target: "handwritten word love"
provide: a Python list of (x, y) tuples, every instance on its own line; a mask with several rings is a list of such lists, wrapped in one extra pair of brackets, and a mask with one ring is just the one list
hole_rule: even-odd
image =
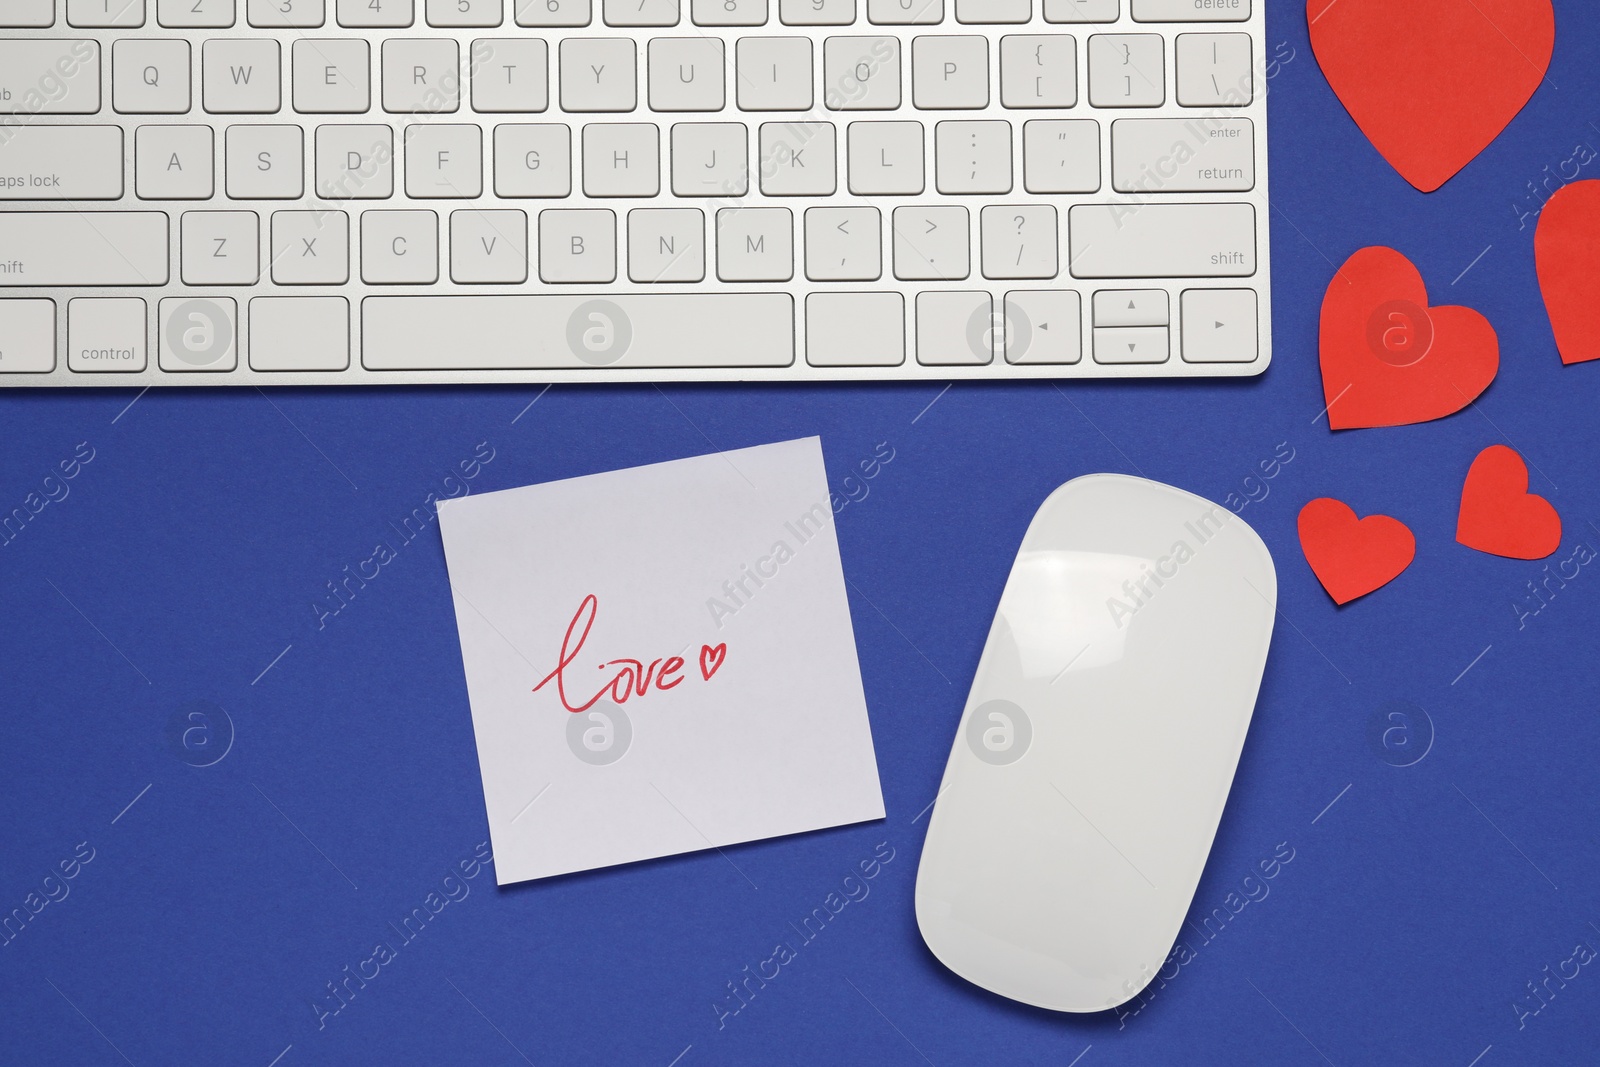
[[(568, 669), (577, 659), (593, 627), (598, 610), (598, 598), (592, 594), (585, 597), (566, 629), (558, 662), (554, 670), (532, 688), (535, 693), (554, 680), (560, 701), (567, 711), (574, 713), (585, 711), (605, 697), (619, 705), (636, 696), (643, 697), (648, 693), (653, 682), (656, 690), (671, 690), (686, 680), (681, 672), (686, 662), (681, 657), (675, 656), (654, 659), (647, 664), (642, 660), (624, 657), (603, 662), (596, 667), (600, 671), (611, 671), (610, 676), (594, 694), (582, 703), (575, 704), (568, 694)], [(727, 646), (723, 643), (714, 646), (702, 644), (699, 655), (699, 667), (703, 681), (709, 681), (726, 660)]]

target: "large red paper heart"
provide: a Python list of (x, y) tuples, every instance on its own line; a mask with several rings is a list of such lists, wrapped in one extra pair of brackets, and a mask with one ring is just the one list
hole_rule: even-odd
[(1547, 557), (1559, 548), (1562, 526), (1559, 514), (1545, 498), (1528, 492), (1529, 476), (1526, 464), (1517, 452), (1503, 445), (1492, 445), (1482, 451), (1471, 465), (1462, 490), (1457, 533), (1457, 542), (1480, 551), (1516, 559), (1533, 560)]
[(1483, 392), (1498, 372), (1499, 354), (1497, 335), (1486, 319), (1473, 309), (1453, 306), (1427, 307), (1427, 289), (1417, 269), (1404, 255), (1385, 247), (1368, 247), (1350, 257), (1329, 284), (1321, 310), (1320, 347), (1322, 374), (1330, 426), (1334, 429), (1405, 425), (1441, 418), (1463, 408)]
[(1566, 365), (1600, 358), (1600, 181), (1586, 179), (1561, 188), (1543, 207), (1534, 239), (1540, 287), (1561, 358)]
[(1544, 78), (1552, 55), (1555, 27), (1551, 0), (1306, 0), (1311, 43), (1320, 68), (1347, 111), (1384, 158), (1414, 187), (1428, 193), (1444, 184), (1489, 145), (1525, 105)]
[(1343, 605), (1386, 585), (1409, 566), (1415, 556), (1415, 538), (1407, 526), (1390, 516), (1374, 515), (1360, 520), (1349, 506), (1333, 498), (1319, 498), (1305, 505), (1298, 516), (1298, 532), (1303, 553), (1318, 580), (1337, 604)]
[(704, 680), (709, 680), (721, 666), (726, 656), (726, 643), (721, 643), (715, 646), (702, 645), (699, 657), (699, 665)]

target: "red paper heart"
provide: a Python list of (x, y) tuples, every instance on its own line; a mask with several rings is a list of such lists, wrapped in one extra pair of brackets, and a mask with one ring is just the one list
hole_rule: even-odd
[(1540, 287), (1560, 355), (1564, 365), (1600, 359), (1600, 181), (1586, 179), (1561, 188), (1543, 207), (1534, 239)]
[(1407, 526), (1391, 517), (1376, 514), (1360, 520), (1349, 506), (1333, 498), (1319, 498), (1305, 505), (1298, 516), (1298, 532), (1303, 553), (1318, 580), (1337, 604), (1343, 605), (1386, 585), (1409, 566), (1415, 556), (1415, 538)]
[(1384, 158), (1414, 187), (1428, 193), (1444, 184), (1489, 145), (1525, 105), (1544, 78), (1552, 55), (1555, 27), (1551, 0), (1306, 0), (1311, 43), (1320, 68), (1347, 111)]
[(1453, 306), (1427, 307), (1427, 289), (1415, 266), (1403, 255), (1387, 247), (1369, 247), (1352, 254), (1329, 284), (1321, 310), (1320, 349), (1323, 382), (1330, 426), (1335, 429), (1403, 425), (1438, 419), (1461, 409), (1482, 393), (1496, 375), (1499, 362), (1498, 340), (1492, 325), (1474, 309)]
[(726, 656), (726, 642), (715, 646), (703, 645), (700, 651), (699, 660), (700, 669), (704, 680), (709, 680), (721, 666)]
[(1458, 519), (1457, 542), (1480, 551), (1514, 559), (1535, 560), (1550, 556), (1559, 547), (1562, 526), (1559, 514), (1545, 498), (1528, 492), (1529, 480), (1527, 465), (1516, 451), (1503, 445), (1492, 445), (1482, 451), (1471, 464), (1463, 488)]

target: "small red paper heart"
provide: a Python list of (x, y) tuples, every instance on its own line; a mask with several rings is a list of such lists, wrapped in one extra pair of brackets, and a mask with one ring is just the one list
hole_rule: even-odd
[(1342, 605), (1376, 590), (1389, 583), (1409, 566), (1415, 556), (1415, 538), (1407, 526), (1392, 517), (1375, 514), (1360, 520), (1349, 506), (1333, 498), (1320, 498), (1307, 503), (1298, 515), (1298, 531), (1303, 554), (1320, 583), (1337, 604)]
[(1413, 186), (1426, 193), (1441, 187), (1492, 142), (1525, 105), (1546, 75), (1553, 50), (1555, 23), (1551, 0), (1306, 0), (1310, 39), (1318, 63), (1341, 103), (1381, 155)]
[(1543, 497), (1528, 492), (1529, 476), (1526, 464), (1517, 452), (1503, 445), (1492, 445), (1482, 451), (1471, 464), (1463, 488), (1458, 519), (1457, 542), (1483, 552), (1514, 559), (1537, 560), (1553, 554), (1560, 545), (1562, 525), (1558, 511)]
[(709, 680), (721, 666), (726, 656), (726, 643), (722, 643), (715, 646), (702, 645), (699, 657), (699, 666), (704, 680)]
[(1481, 314), (1471, 308), (1450, 306), (1428, 307), (1426, 286), (1415, 266), (1401, 253), (1382, 246), (1365, 248), (1350, 256), (1329, 284), (1321, 310), (1320, 359), (1330, 427), (1335, 429), (1407, 425), (1437, 419), (1456, 412), (1480, 395), (1498, 373), (1499, 351), (1495, 330)]
[(1586, 179), (1561, 188), (1543, 207), (1534, 239), (1539, 283), (1562, 362), (1566, 365), (1600, 358), (1600, 181)]

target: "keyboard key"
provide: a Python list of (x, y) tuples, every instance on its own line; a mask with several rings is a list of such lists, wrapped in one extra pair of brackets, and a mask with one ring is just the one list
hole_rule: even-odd
[(989, 101), (988, 40), (980, 36), (919, 36), (913, 42), (912, 85), (914, 106), (920, 109), (976, 109), (986, 107)]
[(438, 233), (438, 217), (434, 212), (419, 210), (368, 210), (362, 214), (361, 275), (368, 284), (433, 284), (439, 278)]
[(691, 10), (692, 21), (698, 26), (763, 26), (768, 21), (768, 0), (693, 0)]
[(370, 109), (370, 58), (367, 41), (351, 39), (331, 40), (302, 40), (294, 42), (292, 53), (294, 110), (301, 113), (323, 114), (332, 113), (363, 113)]
[(1069, 210), (1070, 270), (1078, 278), (1248, 277), (1256, 273), (1255, 212), (1250, 204), (1172, 204), (1150, 203), (1131, 208), (1127, 205), (1078, 205)]
[(829, 37), (824, 44), (824, 106), (830, 110), (893, 110), (901, 105), (900, 43), (897, 37)]
[(527, 215), (522, 210), (460, 210), (451, 213), (451, 278), (458, 283), (481, 284), (520, 284), (528, 279)]
[(139, 199), (209, 199), (214, 193), (213, 129), (209, 126), (141, 126), (136, 133), (135, 188)]
[(898, 293), (854, 293), (812, 293), (806, 299), (807, 362), (813, 366), (837, 367), (850, 366), (896, 366), (905, 363), (905, 316), (903, 296)]
[[(16, 299), (0, 298), (0, 375), (23, 373), (45, 373), (54, 369), (56, 352), (55, 339), (56, 318), (54, 301), (47, 299)], [(0, 264), (0, 285), (5, 284), (6, 264)]]
[(867, 0), (869, 22), (879, 25), (936, 24), (944, 19), (944, 0)]
[(1167, 327), (1096, 327), (1093, 332), (1095, 362), (1105, 364), (1137, 364), (1166, 362), (1169, 357), (1169, 332)]
[(342, 211), (286, 210), (275, 212), (272, 218), (271, 269), (273, 282), (283, 285), (340, 285), (349, 280), (349, 216)]
[(542, 281), (561, 284), (608, 283), (615, 280), (617, 251), (616, 216), (612, 211), (601, 209), (548, 209), (541, 212), (539, 218), (539, 273)]
[(1058, 273), (1057, 212), (1051, 205), (993, 205), (983, 208), (981, 215), (981, 259), (983, 276), (993, 279), (1053, 279)]
[(298, 126), (262, 126), (236, 125), (228, 128), (226, 139), (226, 176), (228, 197), (236, 199), (298, 199), (303, 195), (304, 149), (302, 128)]
[(67, 21), (71, 26), (80, 27), (132, 28), (143, 27), (145, 20), (145, 0), (66, 0)]
[(0, 27), (11, 28), (44, 28), (54, 24), (54, 0), (13, 0), (0, 6)]
[(570, 38), (562, 41), (560, 49), (560, 88), (562, 109), (575, 112), (631, 112), (637, 104), (637, 92), (634, 41), (623, 38)]
[(46, 212), (0, 213), (0, 286), (128, 286), (165, 285), (168, 279), (167, 215), (162, 212)]
[(1029, 22), (1032, 16), (1032, 0), (955, 0), (957, 22), (964, 24), (1008, 24)]
[(186, 41), (129, 39), (115, 42), (112, 59), (113, 105), (116, 112), (139, 114), (183, 114), (191, 109), (190, 71), (190, 46)]
[[(177, 28), (228, 28), (234, 26), (236, 19), (235, 0), (158, 0), (157, 21), (162, 27)], [(371, 0), (361, 0), (365, 4)]]
[(786, 208), (723, 208), (717, 212), (717, 275), (723, 281), (756, 282), (785, 282), (793, 277), (794, 258), (792, 212)]
[(874, 281), (882, 276), (881, 215), (876, 207), (812, 207), (805, 213), (806, 277), (816, 281)]
[(146, 369), (146, 303), (142, 298), (89, 299), (70, 300), (68, 307), (67, 353), (69, 369), (76, 372), (138, 372)]
[(1166, 290), (1153, 289), (1149, 290), (1102, 290), (1094, 294), (1094, 326), (1099, 327), (1169, 326), (1169, 297)]
[(679, 123), (672, 127), (671, 169), (673, 194), (682, 197), (742, 197), (748, 193), (748, 164), (747, 129), (743, 123)]
[(1010, 291), (1004, 298), (1004, 347), (1006, 362), (1014, 364), (1075, 364), (1081, 362), (1081, 300), (1078, 292), (1067, 290)]
[(1001, 40), (1001, 98), (1003, 106), (1009, 108), (1070, 108), (1077, 104), (1076, 42), (1069, 34), (1049, 35), (1008, 35)]
[(1047, 23), (1115, 23), (1120, 17), (1120, 0), (1044, 0), (1044, 16)]
[(259, 219), (253, 211), (188, 211), (181, 219), (181, 274), (185, 285), (255, 285), (259, 280)]
[(656, 196), (660, 191), (661, 171), (659, 156), (659, 130), (652, 123), (590, 123), (583, 128), (583, 180), (585, 195), (596, 197)]
[(246, 114), (262, 114), (278, 112), (280, 104), (279, 44), (272, 40), (242, 40), (221, 39), (205, 41), (202, 50), (203, 107), (209, 113)]
[(699, 282), (705, 278), (705, 219), (702, 210), (691, 208), (635, 209), (628, 214), (629, 243), (628, 266), (631, 280), (642, 283)]
[(114, 200), (123, 196), (123, 130), (115, 126), (18, 125), (5, 127), (0, 136), (0, 201), (25, 200)]
[(760, 126), (760, 163), (759, 168), (761, 191), (770, 196), (812, 195), (821, 196), (833, 195), (836, 187), (836, 132), (832, 123), (770, 122)]
[(1170, 193), (1175, 192), (1241, 192), (1253, 189), (1255, 182), (1255, 156), (1254, 127), (1250, 119), (1212, 119), (1200, 124), (1183, 119), (1123, 119), (1112, 124), (1112, 164), (1113, 186), (1118, 192)]
[(1099, 124), (1094, 120), (1052, 120), (1028, 120), (1023, 129), (1023, 153), (1024, 187), (1029, 193), (1085, 193), (1098, 191), (1101, 184), (1100, 140)]
[(236, 302), (230, 298), (200, 298), (181, 297), (161, 300), (159, 308), (159, 366), (165, 372), (221, 372), (234, 370), (237, 366), (236, 343)]
[(337, 0), (336, 18), (340, 26), (354, 28), (399, 28), (410, 27), (415, 21), (414, 0)]
[(786, 25), (797, 26), (820, 25), (849, 25), (856, 20), (856, 0), (780, 0), (780, 21)]
[(386, 125), (323, 125), (316, 130), (316, 194), (326, 199), (386, 199), (394, 194), (394, 149), (392, 128)]
[(794, 358), (793, 298), (784, 293), (748, 294), (653, 294), (370, 297), (363, 302), (363, 366), (377, 370), (535, 369), (789, 366)]
[(1099, 34), (1089, 38), (1089, 101), (1094, 107), (1155, 107), (1165, 102), (1164, 60), (1165, 48), (1163, 38), (1156, 34)]
[(502, 113), (520, 112), (533, 113), (546, 111), (548, 104), (548, 50), (545, 40), (532, 38), (490, 40), (482, 39), (473, 42), (471, 70), (473, 108), (479, 112)]
[(996, 333), (991, 311), (992, 299), (988, 292), (927, 292), (919, 294), (916, 303), (917, 325), (917, 361), (924, 365), (985, 365), (993, 362), (993, 349)]
[(406, 127), (406, 195), (414, 199), (475, 199), (483, 194), (481, 128), (475, 125), (439, 125), (417, 124)]
[(429, 26), (440, 27), (495, 27), (501, 25), (503, 17), (504, 0), (426, 0), (426, 19)]
[(745, 37), (738, 41), (736, 50), (737, 62), (736, 79), (738, 107), (747, 111), (808, 111), (813, 105), (812, 70), (812, 43), (808, 37)]
[(656, 38), (648, 46), (649, 98), (651, 108), (658, 111), (717, 111), (723, 108), (725, 100), (723, 43), (720, 39), (700, 37), (696, 38)]
[(565, 124), (505, 124), (495, 128), (495, 187), (498, 196), (511, 198), (534, 197), (564, 197), (570, 195), (572, 184), (571, 131)]
[(1257, 293), (1248, 289), (1194, 289), (1185, 291), (1181, 297), (1182, 319), (1182, 356), (1185, 362), (1253, 362), (1258, 355)]
[(316, 297), (269, 297), (252, 299), (250, 303), (249, 363), (253, 370), (275, 372), (306, 371), (341, 371), (349, 366), (350, 327), (348, 301), (342, 296)]
[(894, 275), (900, 280), (963, 280), (970, 274), (969, 237), (969, 219), (967, 209), (959, 206), (916, 206), (896, 208), (893, 215), (894, 241)]
[(602, 0), (603, 19), (607, 26), (620, 27), (662, 27), (675, 25), (680, 21), (679, 0)]
[(1136, 21), (1147, 22), (1199, 22), (1246, 21), (1251, 15), (1251, 0), (1181, 0), (1132, 0), (1133, 16)]
[(587, 26), (592, 20), (591, 0), (515, 0), (516, 24), (527, 27), (574, 27)]
[(251, 26), (272, 29), (317, 28), (323, 25), (326, 13), (324, 0), (246, 0), (248, 21)]
[(88, 40), (0, 40), (0, 114), (93, 114), (99, 110), (101, 102), (99, 44)]
[(1176, 46), (1177, 94), (1179, 105), (1187, 107), (1236, 107), (1251, 104), (1254, 98), (1251, 41), (1246, 33), (1184, 34), (1178, 37)]
[(856, 195), (916, 195), (922, 192), (925, 184), (923, 169), (923, 127), (920, 122), (886, 121), (882, 122), (852, 122), (847, 131), (848, 145), (849, 189)]
[(457, 43), (452, 40), (395, 39), (384, 42), (382, 53), (382, 86), (384, 111), (398, 114), (437, 114), (454, 113), (459, 109), (460, 93)]
[(1011, 158), (1011, 123), (1004, 120), (952, 120), (938, 123), (935, 130), (936, 186), (942, 194), (1007, 194), (1012, 188)]

